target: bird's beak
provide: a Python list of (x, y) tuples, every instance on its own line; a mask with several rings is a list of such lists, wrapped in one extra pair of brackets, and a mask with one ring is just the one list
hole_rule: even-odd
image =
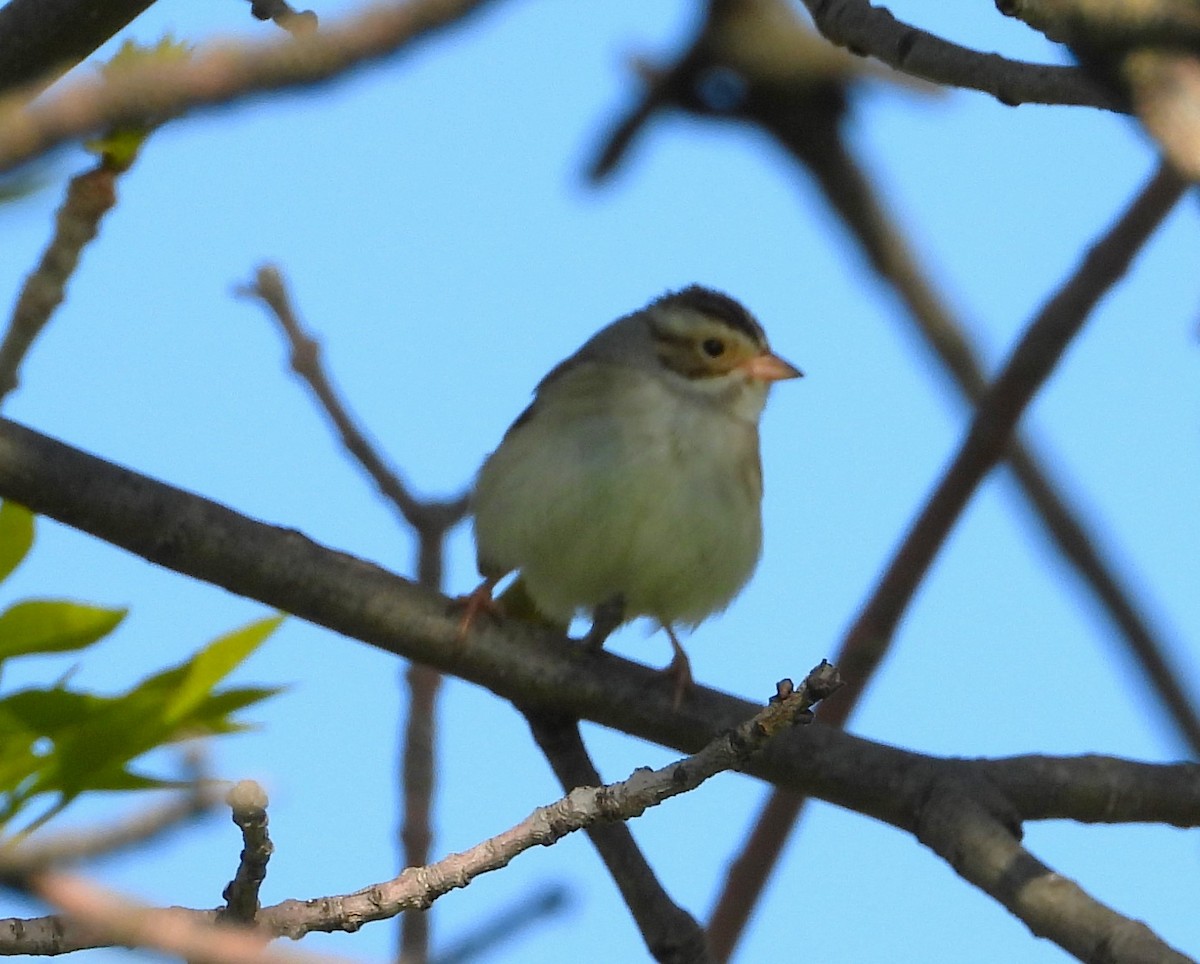
[(802, 377), (804, 373), (788, 362), (776, 355), (768, 351), (764, 352), (750, 359), (739, 366), (750, 378), (769, 383), (776, 381)]

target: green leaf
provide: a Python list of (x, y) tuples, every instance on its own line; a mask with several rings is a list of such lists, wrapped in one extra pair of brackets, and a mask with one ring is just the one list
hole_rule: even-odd
[(6, 579), (23, 559), (31, 547), (34, 539), (34, 528), (33, 513), (22, 505), (6, 500), (0, 507), (0, 580)]
[[(102, 135), (85, 142), (85, 148), (101, 157), (107, 168), (122, 173), (133, 164), (144, 141), (161, 121), (147, 118), (146, 122), (111, 128)], [(191, 53), (191, 45), (175, 41), (168, 35), (151, 47), (127, 39), (108, 63), (102, 65), (101, 70), (106, 78), (118, 77), (123, 72), (146, 65), (178, 63), (188, 59)]]
[(170, 724), (178, 724), (191, 715), (210, 694), (217, 683), (242, 662), (279, 626), (285, 617), (282, 614), (257, 621), (215, 640), (197, 654), (186, 666), (186, 673), (182, 685), (166, 708), (165, 721)]
[(65, 601), (35, 600), (16, 603), (0, 616), (0, 660), (26, 654), (72, 651), (82, 649), (108, 634), (118, 625), (127, 613), (127, 609), (109, 609)]

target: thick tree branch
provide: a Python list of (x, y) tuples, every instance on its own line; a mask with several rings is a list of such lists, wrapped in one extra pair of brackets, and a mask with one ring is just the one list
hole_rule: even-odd
[(44, 84), (84, 59), (151, 5), (155, 0), (106, 0), (102, 4), (91, 0), (10, 0), (0, 11), (0, 93), (39, 81)]
[[(459, 619), (447, 599), (362, 560), (319, 545), (297, 532), (252, 520), (218, 504), (91, 456), (5, 419), (0, 419), (0, 495), (168, 568), (259, 601), (397, 655), (423, 662), (483, 686), (517, 705), (573, 715), (689, 753), (754, 713), (753, 704), (700, 685), (677, 711), (657, 671), (606, 653), (586, 653), (554, 632), (512, 620), (496, 627), (483, 620), (465, 642), (459, 641)], [(925, 781), (948, 774), (978, 774), (1013, 799), (1017, 815), (1110, 822), (1157, 821), (1200, 826), (1200, 766), (1136, 764), (1117, 760), (1057, 760), (1051, 770), (1038, 761), (1038, 774), (1073, 774), (1086, 798), (1105, 797), (1105, 807), (1076, 812), (1066, 796), (1040, 802), (1027, 796), (1031, 785), (1013, 772), (1020, 762), (944, 761), (865, 741), (821, 725), (794, 731), (773, 742), (745, 772), (910, 830)], [(1128, 774), (1128, 784), (1115, 783), (1115, 774)]]

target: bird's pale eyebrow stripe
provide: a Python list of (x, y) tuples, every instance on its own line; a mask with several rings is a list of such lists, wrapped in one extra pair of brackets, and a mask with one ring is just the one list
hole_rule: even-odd
[(668, 293), (652, 303), (651, 307), (682, 307), (691, 309), (721, 320), (732, 328), (742, 332), (761, 344), (766, 337), (762, 328), (745, 307), (728, 295), (699, 285), (692, 285), (678, 291)]

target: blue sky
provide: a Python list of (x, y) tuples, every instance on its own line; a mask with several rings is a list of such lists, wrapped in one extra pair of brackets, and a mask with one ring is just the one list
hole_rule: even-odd
[[(438, 496), (461, 490), (546, 371), (604, 323), (668, 289), (697, 281), (730, 291), (756, 312), (778, 350), (808, 376), (774, 391), (763, 425), (766, 547), (757, 577), (725, 615), (702, 626), (687, 645), (698, 680), (755, 699), (827, 656), (962, 435), (966, 415), (808, 181), (759, 133), (671, 115), (649, 127), (611, 183), (591, 189), (581, 175), (603, 129), (634, 94), (624, 61), (631, 52), (668, 55), (689, 35), (698, 4), (511, 0), (394, 63), (367, 69), (318, 92), (278, 96), (175, 123), (153, 137), (28, 364), (5, 414), (80, 447), (407, 573), (413, 548), (288, 372), (280, 338), (259, 308), (230, 296), (264, 259), (280, 263), (350, 405), (417, 491)], [(935, 754), (1101, 753), (1170, 761), (1181, 754), (1105, 621), (1038, 531), (1004, 475), (988, 480), (938, 559), (851, 729), (870, 738)], [(876, 86), (863, 89), (849, 136), (942, 289), (997, 365), (1033, 313), (1154, 169), (1154, 153), (1129, 120), (1082, 109), (1006, 108), (971, 92), (929, 98)], [(1189, 197), (1151, 242), (1128, 280), (1103, 303), (1023, 423), (1146, 602), (1196, 689), (1200, 598), (1194, 586), (1200, 476), (1195, 201)], [(220, 774), (265, 782), (276, 849), (263, 901), (350, 891), (394, 874), (396, 732), (403, 666), (391, 656), (291, 620), (238, 675), (238, 683), (289, 684), (288, 692), (251, 714), (263, 727), (214, 747)], [(876, 960), (1057, 962), (1066, 959), (904, 834), (854, 814), (817, 804), (795, 837), (744, 944), (741, 960), (755, 961), (814, 927), (835, 937), (812, 953), (823, 964)], [(124, 627), (79, 666), (79, 680), (113, 690), (263, 612), (265, 607), (159, 569), (46, 521), (32, 557), (6, 587), (6, 596), (59, 595), (133, 608)], [(453, 680), (444, 688), (437, 842), (439, 856), (502, 830), (559, 792), (515, 711), (483, 690)], [(640, 940), (583, 836), (529, 854), (436, 905), (435, 945), (444, 945), (539, 886), (558, 882), (572, 890), (570, 909), (489, 961), (641, 960)], [(1200, 882), (1200, 848), (1182, 830), (1088, 826), (1028, 824), (1027, 843), (1047, 863), (1190, 954), (1200, 953), (1200, 929), (1191, 898)], [(766, 790), (748, 778), (730, 774), (641, 818), (633, 828), (675, 898), (703, 919)], [(153, 901), (199, 906), (217, 904), (241, 846), (234, 825), (216, 818), (159, 850), (106, 864), (101, 878)], [(965, 44), (1031, 59), (1059, 60), (1058, 51), (986, 4), (890, 3), (894, 13)], [(81, 152), (64, 153), (43, 192), (0, 211), (0, 284), (11, 300), (44, 242), (64, 178), (89, 163)], [(157, 4), (131, 28), (138, 38), (271, 35), (238, 4)], [(607, 780), (672, 759), (667, 751), (590, 726), (586, 734)], [(380, 961), (391, 952), (393, 925), (375, 924), (358, 934), (310, 938), (304, 946)], [(615, 651), (659, 666), (670, 657), (666, 640), (635, 625), (612, 641)], [(476, 581), (468, 531), (452, 539), (447, 586), (462, 593)], [(126, 800), (79, 807), (80, 818), (115, 812)]]

